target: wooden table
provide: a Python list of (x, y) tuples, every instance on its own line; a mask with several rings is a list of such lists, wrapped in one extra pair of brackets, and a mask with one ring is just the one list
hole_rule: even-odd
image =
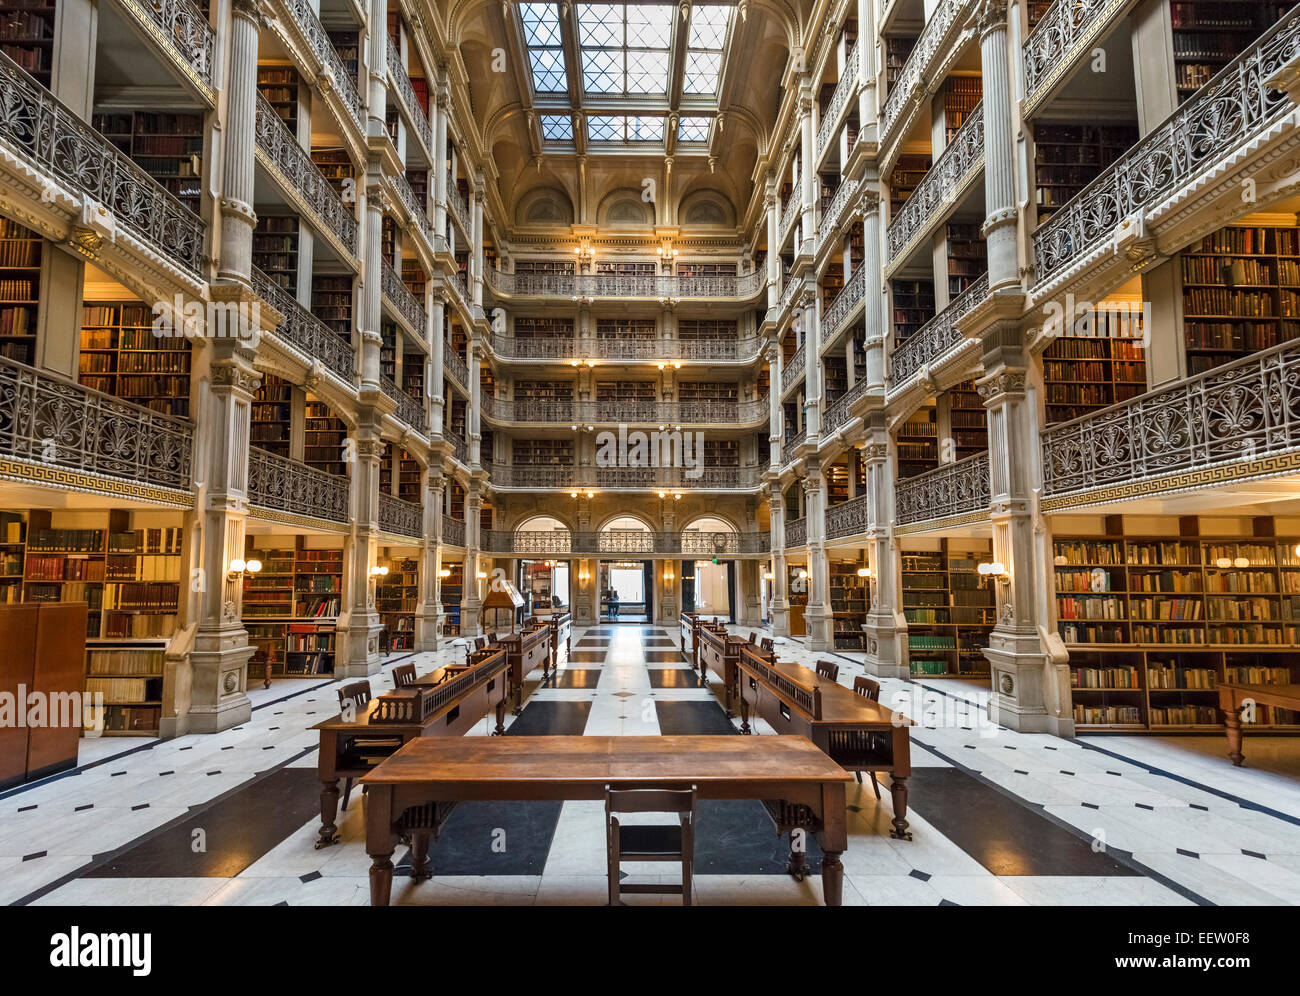
[(572, 616), (568, 610), (554, 613), (548, 617), (536, 617), (548, 625), (551, 631), (550, 662), (552, 671), (557, 669), (560, 644), (565, 643), (566, 656), (571, 654)]
[(390, 748), (375, 745), (388, 740), (401, 746), (421, 737), (459, 737), (490, 712), (495, 711), (495, 736), (504, 732), (505, 707), (511, 691), (505, 650), (498, 650), (471, 667), (456, 665), (417, 678), (415, 684), (371, 699), (363, 713), (346, 720), (341, 713), (312, 727), (320, 732), (318, 776), (322, 786), (320, 800), (322, 824), (316, 846), (320, 848), (336, 843), (340, 778), (357, 778), (372, 770)]
[(725, 707), (728, 718), (733, 715), (733, 702), (739, 694), (737, 665), (742, 649), (748, 644), (744, 638), (730, 634), (723, 626), (701, 623), (696, 632), (697, 666), (702, 684), (706, 679), (708, 670), (713, 670), (723, 682)]
[(1219, 706), (1224, 715), (1229, 748), (1229, 756), (1235, 766), (1241, 766), (1244, 762), (1241, 713), (1251, 705), (1262, 705), (1291, 710), (1300, 710), (1300, 684), (1282, 684), (1262, 685), (1227, 683), (1218, 685), (1219, 697)]
[(910, 775), (910, 719), (839, 684), (822, 678), (814, 671), (792, 662), (783, 662), (747, 643), (738, 659), (742, 734), (750, 734), (750, 714), (760, 715), (780, 734), (796, 734), (808, 738), (839, 765), (850, 771), (889, 772), (894, 813), (891, 838), (912, 840), (907, 821), (907, 779)]
[(393, 872), (392, 855), (400, 838), (411, 838), (413, 879), (432, 876), (428, 853), (431, 835), (436, 836), (456, 803), (463, 801), (603, 800), (606, 786), (680, 788), (695, 786), (700, 799), (761, 799), (782, 833), (801, 830), (815, 835), (823, 851), (822, 876), (826, 905), (841, 905), (843, 868), (840, 856), (847, 847), (846, 786), (852, 777), (806, 738), (794, 736), (741, 737), (724, 736), (574, 736), (446, 739), (426, 738), (412, 740), (361, 779), (367, 790), (367, 852), (371, 857), (371, 905), (385, 906), (390, 900)]
[(690, 652), (692, 667), (698, 667), (695, 656), (695, 641), (700, 619), (696, 613), (682, 611), (679, 616), (679, 625), (682, 651), (684, 655)]
[(497, 646), (504, 647), (508, 654), (512, 686), (515, 698), (514, 714), (520, 714), (522, 707), (524, 678), (540, 664), (543, 669), (543, 680), (549, 675), (552, 658), (552, 629), (547, 623), (539, 621), (532, 627), (515, 634), (503, 636), (498, 640)]

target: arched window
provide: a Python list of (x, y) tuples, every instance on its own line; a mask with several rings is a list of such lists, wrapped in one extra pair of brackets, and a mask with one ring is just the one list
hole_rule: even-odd
[(571, 552), (572, 545), (571, 532), (565, 524), (550, 516), (534, 516), (519, 524), (515, 529), (513, 549), (519, 555), (540, 554), (562, 554)]

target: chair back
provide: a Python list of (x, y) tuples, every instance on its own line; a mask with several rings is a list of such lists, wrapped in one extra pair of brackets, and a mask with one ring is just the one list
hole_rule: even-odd
[(764, 637), (761, 641), (761, 648), (769, 653), (774, 651), (774, 643), (772, 638)]
[(879, 699), (881, 686), (879, 682), (871, 678), (864, 676), (856, 676), (854, 680), (853, 692), (878, 703)]
[(606, 820), (618, 813), (669, 813), (687, 817), (693, 823), (696, 804), (696, 786), (681, 790), (642, 788), (618, 788), (606, 785)]
[(755, 645), (757, 644), (757, 634), (753, 632), (750, 632), (748, 638), (748, 643)]
[(838, 681), (838, 665), (833, 662), (825, 660), (817, 660), (815, 668), (817, 674), (822, 677), (833, 682)]
[(371, 688), (369, 680), (363, 679), (344, 684), (338, 691), (340, 709), (344, 709), (350, 702), (359, 710), (371, 700)]
[(396, 666), (393, 670), (393, 678), (395, 687), (400, 688), (414, 684), (416, 676), (415, 664), (408, 663)]

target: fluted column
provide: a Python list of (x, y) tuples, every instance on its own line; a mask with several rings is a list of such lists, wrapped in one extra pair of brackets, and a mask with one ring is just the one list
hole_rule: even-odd
[(807, 438), (812, 439), (819, 435), (821, 430), (822, 372), (820, 359), (821, 329), (820, 317), (822, 298), (820, 293), (805, 291), (802, 304), (801, 322), (803, 330), (803, 348), (805, 352), (805, 368), (804, 413)]
[(773, 617), (773, 632), (775, 636), (789, 636), (789, 613), (786, 589), (787, 583), (787, 570), (785, 554), (785, 503), (779, 482), (773, 481), (769, 486), (770, 526), (772, 557), (773, 583), (772, 611)]
[(766, 239), (767, 251), (766, 264), (768, 285), (767, 292), (767, 305), (769, 310), (779, 305), (781, 270), (779, 252), (779, 241), (780, 207), (776, 192), (776, 178), (769, 170), (766, 184), (764, 203), (766, 215)]
[(868, 549), (872, 573), (871, 598), (866, 621), (867, 648), (866, 669), (875, 675), (887, 677), (906, 677), (909, 671), (906, 647), (906, 623), (902, 608), (901, 587), (901, 559), (898, 544), (893, 534), (896, 463), (885, 413), (878, 409), (868, 414), (864, 428), (866, 443), (862, 451), (868, 491)]
[(218, 203), (221, 219), (218, 280), (251, 286), (252, 237), (257, 218), (253, 208), (254, 192), (258, 46), (259, 29), (265, 19), (256, 0), (235, 0), (231, 10), (229, 51), (230, 58), (225, 85), (224, 141), (222, 155), (222, 190)]
[(1017, 221), (1012, 99), (1008, 58), (1008, 22), (1006, 0), (983, 0), (979, 18), (982, 72), (985, 162), (985, 189), (986, 217), (983, 228), (987, 249), (989, 284), (991, 293), (1019, 286), (1016, 227)]
[(482, 504), (481, 482), (472, 480), (467, 491), (465, 503), (465, 532), (466, 554), (464, 562), (464, 575), (461, 611), (461, 635), (471, 637), (478, 635), (480, 626), (481, 603), (478, 576), (481, 557), (480, 520)]
[(1053, 623), (1054, 596), (1049, 583), (1053, 573), (1050, 527), (1038, 511), (1036, 496), (1041, 491), (1041, 449), (1037, 418), (1037, 388), (1031, 388), (1032, 362), (1015, 321), (999, 321), (984, 332), (984, 374), (976, 383), (987, 411), (990, 464), (991, 521), (993, 529), (993, 560), (1004, 565), (1008, 578), (995, 581), (997, 621), (985, 653), (991, 664), (994, 698), (989, 719), (1018, 731), (1073, 736), (1073, 715), (1066, 653)]
[(795, 252), (801, 252), (805, 243), (809, 243), (816, 231), (817, 175), (815, 167), (815, 135), (813, 111), (813, 89), (811, 79), (806, 77), (800, 87), (799, 109), (800, 143), (800, 177), (801, 217), (799, 237)]
[(424, 515), (424, 532), (420, 562), (421, 606), (417, 621), (415, 649), (421, 652), (438, 650), (440, 643), (443, 614), (440, 594), (441, 546), (441, 523), (445, 486), (445, 480), (438, 468), (426, 472)]
[(481, 397), (481, 366), (482, 346), (476, 341), (470, 344), (469, 350), (468, 376), (470, 381), (469, 388), (469, 407), (467, 413), (467, 424), (470, 465), (476, 468), (481, 465), (481, 424), (480, 419)]
[(805, 517), (809, 555), (808, 572), (808, 602), (804, 613), (810, 650), (820, 651), (833, 649), (833, 626), (828, 595), (829, 587), (829, 570), (825, 547), (826, 492), (821, 469), (810, 467), (806, 476), (801, 482), (805, 497)]
[(471, 270), (472, 282), (470, 290), (472, 302), (481, 307), (483, 302), (484, 228), (483, 203), (486, 190), (484, 175), (482, 170), (478, 170), (471, 185), (472, 196), (471, 215), (472, 238), (471, 257), (474, 261)]
[(381, 391), (382, 306), (381, 302), (382, 280), (382, 234), (383, 218), (388, 198), (379, 181), (382, 177), (377, 164), (373, 164), (365, 198), (362, 279), (358, 325), (360, 330), (361, 350), (361, 386), (363, 391)]
[(446, 338), (445, 330), (447, 299), (444, 291), (436, 290), (432, 297), (432, 338), (430, 356), (430, 379), (429, 390), (431, 405), (431, 433), (438, 436), (442, 433), (445, 421), (444, 372), (444, 354)]
[(866, 284), (864, 290), (864, 320), (865, 377), (873, 390), (884, 391), (886, 362), (886, 326), (885, 316), (886, 298), (879, 284), (882, 271), (881, 263), (884, 228), (881, 213), (881, 197), (874, 188), (875, 180), (863, 180), (865, 188), (860, 194), (863, 228), (863, 251), (861, 267)]
[[(446, 237), (448, 233), (447, 202), (448, 192), (447, 157), (447, 141), (448, 135), (447, 122), (449, 93), (445, 67), (439, 67), (433, 96), (435, 113), (433, 162), (434, 180), (434, 227), (437, 234)], [(383, 17), (375, 23), (381, 25), (385, 23)]]
[(782, 422), (783, 414), (781, 405), (782, 351), (778, 343), (772, 343), (767, 347), (769, 368), (769, 403), (770, 413), (769, 442), (770, 458), (769, 462), (772, 472), (778, 472), (783, 459), (782, 452), (783, 427)]
[(336, 677), (364, 677), (380, 670), (379, 641), (382, 623), (375, 606), (374, 589), (370, 579), (370, 568), (376, 559), (378, 532), (379, 471), (385, 445), (380, 436), (382, 416), (378, 409), (368, 405), (359, 408), (357, 426), (353, 433), (355, 459), (352, 464), (351, 497), (353, 505), (353, 533), (345, 544), (345, 616), (340, 617), (339, 626), (341, 641), (346, 644), (336, 655)]

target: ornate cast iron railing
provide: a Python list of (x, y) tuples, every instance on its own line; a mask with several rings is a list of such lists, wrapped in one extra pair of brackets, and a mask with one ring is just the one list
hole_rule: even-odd
[(248, 491), (250, 503), (270, 510), (287, 512), (312, 518), (345, 524), (350, 520), (348, 477), (334, 475), (299, 462), (254, 447), (249, 450)]
[(514, 273), (486, 267), (485, 281), (489, 291), (498, 296), (522, 295), (531, 297), (548, 296), (565, 297), (628, 297), (694, 299), (709, 298), (749, 300), (766, 287), (766, 277), (762, 272), (753, 271), (739, 275), (633, 274), (609, 273)]
[(1112, 17), (1130, 5), (1131, 0), (1060, 0), (1049, 7), (1027, 38), (1022, 47), (1025, 76), (1025, 106), (1034, 104), (1040, 90), (1052, 79), (1065, 74), (1080, 55), (1090, 50), (1105, 31)]
[(331, 84), (355, 125), (364, 130), (365, 122), (362, 101), (357, 88), (357, 81), (351, 76), (330, 39), (326, 30), (307, 0), (283, 0), (286, 6), (309, 43), (313, 53), (331, 77)]
[(414, 123), (415, 129), (425, 149), (432, 155), (434, 144), (432, 128), (415, 91), (406, 68), (392, 38), (387, 36), (387, 64), (389, 72), (396, 84), (397, 90), (408, 117)]
[(859, 180), (846, 180), (839, 185), (822, 216), (817, 235), (816, 247), (818, 254), (826, 241), (839, 227), (841, 216), (847, 204), (856, 193), (859, 187)]
[(422, 536), (423, 506), (419, 503), (407, 501), (381, 492), (378, 496), (378, 523), (381, 529), (392, 534), (418, 538)]
[(358, 223), (351, 209), (341, 200), (320, 170), (264, 97), (259, 92), (256, 119), (256, 143), (268, 166), (278, 172), (289, 191), (296, 193), (314, 215), (319, 225), (333, 233), (354, 257), (357, 253)]
[(209, 24), (206, 15), (190, 0), (121, 0), (123, 6), (169, 49), (180, 64), (209, 90), (213, 88), (212, 68), (215, 43), (215, 33)]
[(888, 266), (893, 267), (938, 222), (942, 213), (954, 206), (954, 198), (964, 189), (966, 184), (984, 168), (984, 128), (982, 101), (971, 113), (932, 167), (925, 175), (891, 222), (887, 231)]
[(899, 390), (926, 365), (935, 365), (957, 347), (967, 342), (959, 327), (961, 320), (988, 295), (988, 276), (984, 274), (956, 298), (939, 314), (896, 348), (892, 354), (888, 382), (890, 391)]
[(595, 553), (647, 553), (703, 557), (763, 554), (770, 551), (770, 537), (756, 533), (710, 532), (691, 530), (675, 533), (634, 530), (580, 531), (558, 530), (539, 530), (493, 531), (483, 536), (484, 549), (496, 553), (553, 555)]
[(1205, 173), (1210, 165), (1251, 140), (1279, 118), (1294, 111), (1294, 105), (1284, 91), (1270, 89), (1265, 81), (1300, 52), (1300, 9), (1293, 9), (1126, 153), (1071, 198), (1034, 232), (1035, 276), (1039, 284), (1051, 279), (1083, 254), (1112, 238), (1117, 225), (1136, 211), (1156, 205), (1182, 185)]
[(827, 436), (835, 431), (848, 420), (853, 404), (866, 393), (870, 382), (864, 377), (857, 380), (851, 387), (825, 409), (822, 421), (822, 435)]
[(756, 467), (601, 467), (568, 465), (554, 466), (518, 466), (494, 464), (489, 469), (490, 484), (499, 488), (556, 489), (605, 488), (655, 490), (725, 489), (752, 490), (761, 484), (761, 469)]
[(51, 175), (84, 197), (101, 203), (113, 212), (114, 220), (136, 234), (158, 254), (198, 276), (202, 273), (206, 224), (104, 136), (83, 121), (6, 55), (0, 52), (0, 140), (35, 166), (37, 172)]
[(395, 414), (397, 419), (422, 434), (427, 432), (428, 426), (427, 416), (424, 407), (419, 400), (411, 396), (386, 375), (381, 374), (381, 386), (385, 395), (397, 403)]
[(443, 339), (443, 357), (444, 371), (466, 389), (470, 388), (467, 366), (463, 356), (455, 350), (450, 342)]
[(464, 436), (458, 434), (444, 429), (443, 438), (452, 445), (452, 457), (463, 465), (469, 466), (469, 450), (467, 441)]
[(405, 176), (398, 174), (387, 178), (397, 197), (401, 202), (408, 216), (412, 219), (431, 252), (446, 251), (446, 239), (437, 234), (425, 206), (419, 203)]
[(806, 362), (806, 347), (801, 344), (790, 358), (786, 360), (782, 370), (781, 383), (781, 392), (783, 396), (790, 390), (793, 385), (803, 379)]
[(346, 381), (353, 381), (355, 366), (354, 352), (350, 343), (305, 308), (261, 270), (255, 267), (252, 271), (253, 286), (259, 296), (285, 317), (273, 334), (289, 343), (310, 358), (319, 359), (323, 365)]
[(895, 137), (892, 133), (908, 103), (916, 99), (918, 92), (931, 77), (935, 62), (947, 52), (976, 0), (942, 0), (937, 9), (932, 13), (885, 101), (879, 124), (880, 142), (883, 149)]
[(807, 541), (807, 524), (806, 517), (785, 521), (784, 531), (785, 543), (786, 548), (793, 548), (806, 545)]
[(833, 539), (865, 533), (869, 527), (869, 516), (870, 508), (869, 495), (862, 495), (855, 498), (829, 507), (826, 514), (826, 539)]
[(838, 334), (848, 317), (865, 295), (866, 281), (865, 271), (860, 265), (840, 290), (831, 304), (824, 313), (822, 319), (822, 336), (828, 342)]
[(766, 421), (770, 416), (768, 397), (754, 400), (665, 402), (650, 400), (606, 400), (593, 402), (570, 399), (482, 399), (482, 411), (484, 416), (499, 422), (528, 423), (584, 423), (606, 425), (619, 423), (656, 424), (752, 424)]
[(792, 192), (782, 206), (779, 225), (779, 241), (783, 244), (785, 238), (797, 217), (799, 216), (802, 204), (800, 193), (800, 185), (797, 177), (795, 182), (792, 186)]
[(465, 547), (465, 522), (444, 515), (441, 519), (442, 539), (444, 544), (452, 546)]
[(856, 42), (846, 61), (844, 69), (822, 118), (816, 140), (816, 156), (819, 162), (832, 135), (836, 132), (841, 113), (851, 94), (856, 91), (859, 51)]
[(1300, 342), (1292, 341), (1202, 374), (1171, 387), (1154, 391), (1044, 431), (1042, 443), (1045, 496), (1063, 495), (1108, 485), (1128, 484), (1173, 473), (1194, 471), (1296, 452), (1300, 440)]
[(422, 339), (426, 336), (428, 322), (423, 304), (411, 292), (397, 272), (388, 262), (384, 260), (382, 269), (381, 284), (382, 294), (396, 311), (410, 326), (413, 331)]
[(189, 492), (192, 482), (193, 425), (115, 398), (106, 394), (48, 376), (28, 366), (0, 356), (0, 454), (29, 463), (66, 468), (139, 484)]
[(896, 522), (901, 525), (918, 523), (987, 509), (990, 501), (990, 469), (988, 452), (983, 452), (914, 477), (898, 481), (896, 488)]
[(455, 185), (448, 184), (448, 205), (467, 236), (471, 232), (468, 201)]

